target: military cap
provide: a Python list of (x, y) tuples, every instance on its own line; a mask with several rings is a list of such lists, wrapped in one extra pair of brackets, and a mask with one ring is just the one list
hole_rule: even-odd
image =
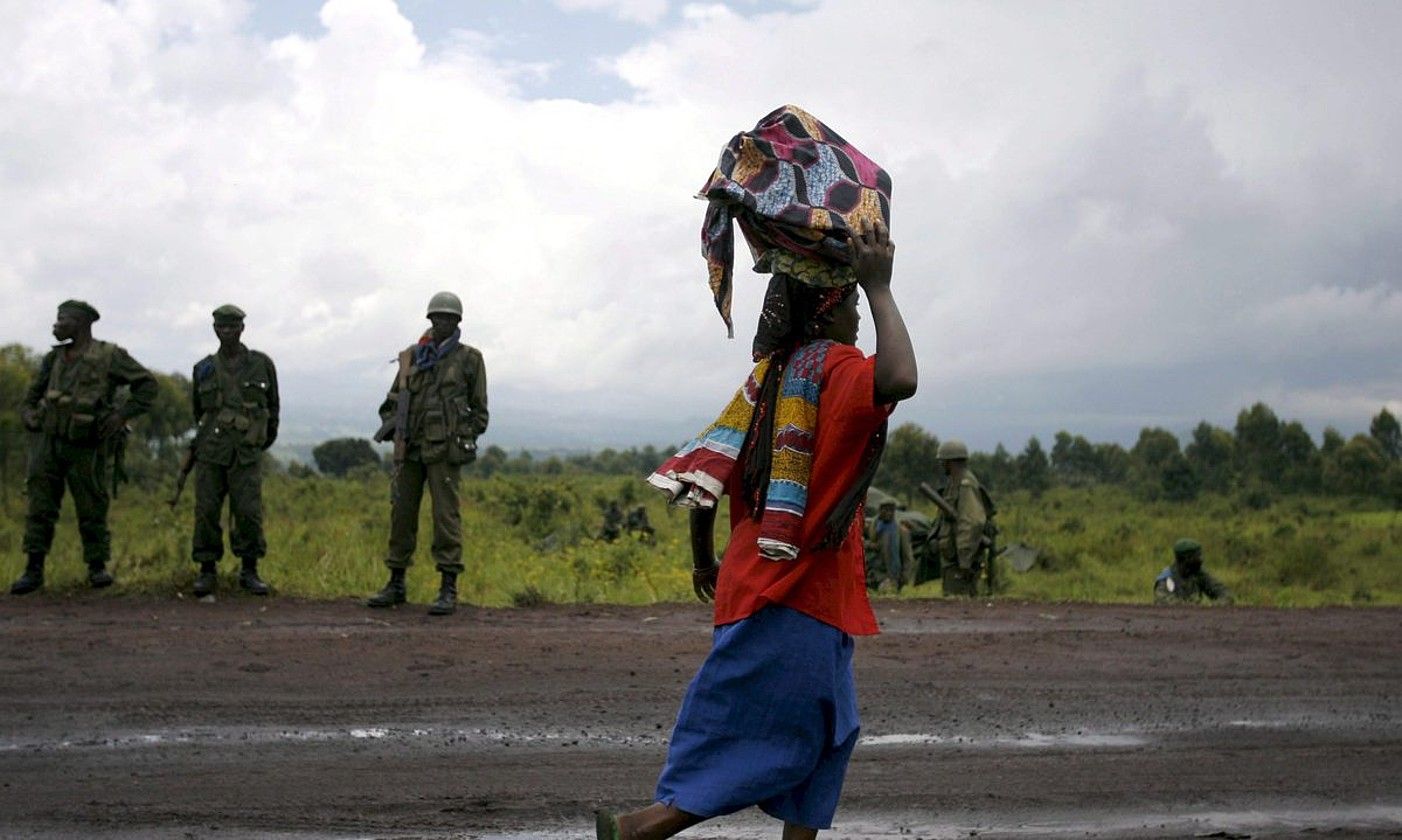
[(69, 299), (64, 301), (57, 306), (60, 313), (67, 311), (80, 313), (90, 322), (94, 322), (100, 319), (100, 315), (97, 309), (85, 301), (73, 299)]
[(1184, 556), (1199, 552), (1203, 549), (1201, 545), (1198, 541), (1188, 538), (1183, 538), (1178, 540), (1174, 544), (1173, 549), (1175, 556)]
[(212, 313), (215, 324), (227, 324), (242, 323), (247, 314), (237, 306), (231, 304), (227, 304), (217, 307)]

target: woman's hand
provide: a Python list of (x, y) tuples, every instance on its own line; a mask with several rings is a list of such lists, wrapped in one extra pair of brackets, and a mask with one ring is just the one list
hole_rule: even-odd
[(704, 603), (711, 602), (714, 598), (720, 565), (713, 561), (708, 567), (693, 569), (692, 576), (693, 589), (698, 599)]
[(866, 225), (860, 233), (851, 233), (850, 240), (853, 250), (853, 266), (858, 284), (870, 295), (874, 288), (888, 288), (891, 281), (895, 246), (889, 237), (889, 232), (883, 222), (879, 221)]

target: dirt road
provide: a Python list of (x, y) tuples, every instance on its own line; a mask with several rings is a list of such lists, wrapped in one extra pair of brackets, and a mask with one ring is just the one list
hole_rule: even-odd
[[(595, 805), (632, 806), (648, 801), (680, 697), (710, 643), (704, 606), (466, 610), (447, 620), (427, 618), (421, 606), (374, 613), (356, 604), (234, 598), (212, 604), (83, 596), (0, 599), (0, 837), (589, 838)], [(885, 633), (857, 644), (863, 732), (831, 838), (1311, 836), (1402, 836), (1402, 611), (1394, 609), (1293, 611), (884, 601), (877, 606)], [(778, 837), (771, 822), (752, 812), (712, 822), (682, 836), (702, 838)]]

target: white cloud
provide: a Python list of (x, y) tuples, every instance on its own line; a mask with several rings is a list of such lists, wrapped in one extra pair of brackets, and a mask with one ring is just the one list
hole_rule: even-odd
[[(526, 68), (467, 31), (430, 51), (391, 0), (330, 0), (320, 12), (325, 33), (270, 41), (249, 33), (241, 1), (6, 3), (0, 46), (0, 294), (0, 340), (41, 344), (56, 300), (85, 295), (105, 310), (101, 330), (159, 369), (183, 369), (209, 349), (208, 310), (229, 299), (250, 311), (248, 339), (279, 359), (291, 412), (369, 414), (388, 380), (386, 361), (423, 326), (421, 306), (439, 288), (458, 290), (468, 303), (467, 339), (484, 349), (498, 403), (493, 431), (506, 441), (533, 410), (583, 417), (624, 410), (676, 439), (678, 420), (711, 412), (743, 372), (761, 282), (738, 266), (735, 343), (727, 343), (705, 288), (698, 233), (703, 206), (692, 198), (728, 137), (777, 105), (793, 101), (818, 114), (893, 173), (898, 292), (918, 345), (925, 385), (906, 417), (943, 424), (951, 390), (993, 376), (1004, 382), (1192, 361), (1239, 380), (1242, 395), (1366, 379), (1368, 395), (1402, 393), (1396, 364), (1358, 371), (1359, 360), (1402, 356), (1402, 164), (1393, 147), (1402, 130), (1402, 87), (1373, 84), (1402, 70), (1388, 37), (1402, 21), (1402, 7), (1358, 4), (995, 4), (834, 2), (747, 16), (720, 4), (696, 5), (609, 65), (637, 91), (633, 101), (600, 104), (524, 98), (517, 83)], [(562, 0), (642, 22), (660, 23), (666, 3)], [(1291, 383), (1281, 359), (1309, 360), (1310, 383)], [(580, 431), (607, 441), (620, 423)], [(1126, 423), (1153, 410), (1125, 404)]]
[(646, 24), (654, 24), (661, 20), (668, 8), (668, 0), (554, 0), (555, 4), (563, 10), (572, 12), (581, 11), (601, 11), (609, 13), (621, 20)]

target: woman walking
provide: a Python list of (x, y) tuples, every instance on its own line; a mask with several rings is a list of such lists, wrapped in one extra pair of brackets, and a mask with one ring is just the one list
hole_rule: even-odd
[[(753, 348), (756, 367), (716, 421), (648, 479), (678, 504), (689, 507), (695, 594), (715, 603), (713, 648), (692, 682), (682, 705), (652, 806), (625, 815), (598, 811), (596, 825), (599, 840), (661, 840), (707, 819), (756, 805), (784, 823), (784, 840), (807, 840), (831, 825), (859, 725), (852, 672), (853, 636), (879, 632), (866, 593), (860, 519), (862, 502), (880, 456), (887, 420), (896, 403), (915, 394), (917, 375), (912, 344), (890, 288), (894, 248), (888, 234), (890, 181), (885, 173), (815, 118), (789, 105), (731, 141), (703, 195), (711, 201), (703, 234), (716, 304), (729, 325), (731, 220), (738, 221), (761, 270), (772, 272)], [(875, 325), (877, 353), (868, 358), (857, 347), (857, 288), (865, 292)], [(729, 495), (731, 532), (722, 562), (715, 562), (713, 536), (717, 502)]]

